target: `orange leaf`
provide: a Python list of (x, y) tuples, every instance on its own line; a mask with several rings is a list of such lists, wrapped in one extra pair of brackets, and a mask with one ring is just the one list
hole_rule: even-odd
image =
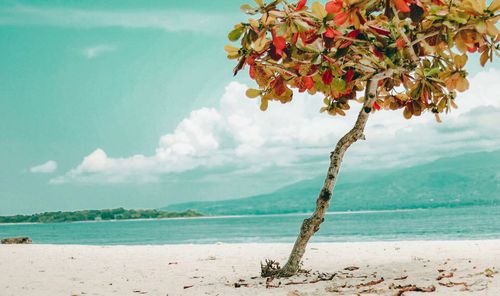
[(336, 36), (342, 35), (341, 34), (340, 32), (329, 27), (327, 27), (325, 34), (324, 32), (325, 37), (332, 38), (334, 38)]
[(349, 14), (345, 12), (340, 12), (334, 16), (334, 23), (339, 26), (343, 25), (347, 20), (349, 16)]
[(282, 55), (283, 51), (286, 47), (286, 41), (284, 37), (274, 35), (273, 38), (273, 44), (276, 50), (276, 52), (278, 55)]
[(328, 13), (333, 14), (340, 12), (342, 8), (342, 1), (334, 0), (326, 3), (325, 8)]
[(410, 12), (410, 9), (408, 5), (405, 0), (394, 0), (395, 8), (401, 12), (407, 13), (405, 12)]
[(398, 49), (400, 49), (404, 48), (406, 44), (405, 40), (401, 37), (396, 40), (396, 45)]
[(295, 11), (299, 11), (303, 9), (307, 1), (308, 0), (300, 0), (298, 3), (296, 8)]

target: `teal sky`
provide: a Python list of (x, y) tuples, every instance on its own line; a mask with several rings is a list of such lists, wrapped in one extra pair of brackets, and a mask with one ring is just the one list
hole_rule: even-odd
[[(318, 114), (321, 98), (297, 96), (296, 103), (284, 107), (272, 105), (270, 112), (261, 113), (253, 102), (244, 98), (244, 84), (251, 84), (245, 74), (232, 78), (232, 61), (227, 61), (222, 47), (227, 43), (226, 34), (233, 24), (245, 18), (238, 10), (243, 1), (228, 0), (208, 1), (56, 1), (5, 1), (0, 2), (0, 214), (30, 213), (39, 211), (115, 207), (151, 208), (182, 201), (238, 197), (265, 192), (302, 179), (319, 175), (324, 171), (329, 148), (352, 121), (352, 115), (343, 120)], [(453, 154), (497, 148), (500, 141), (499, 90), (495, 85), (500, 78), (498, 61), (482, 70), (475, 60), (469, 67), (473, 85), (468, 93), (463, 95), (464, 107), (450, 116), (439, 126), (432, 122), (431, 115), (408, 123), (400, 114), (375, 114), (367, 135), (371, 142), (355, 148), (347, 160), (346, 169), (374, 169), (386, 166), (405, 166)]]

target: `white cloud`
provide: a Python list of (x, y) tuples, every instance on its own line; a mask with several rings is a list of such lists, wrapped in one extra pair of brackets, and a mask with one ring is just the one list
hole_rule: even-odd
[(189, 31), (204, 32), (208, 33), (225, 26), (230, 23), (225, 15), (203, 13), (191, 11), (159, 10), (99, 10), (68, 8), (33, 6), (27, 5), (14, 5), (16, 6), (0, 8), (0, 25), (14, 25), (19, 26), (34, 25), (77, 28), (91, 28), (112, 27), (134, 29), (158, 29), (172, 32), (177, 31)]
[(81, 54), (88, 59), (92, 59), (97, 57), (103, 54), (115, 51), (117, 47), (107, 44), (101, 44), (97, 45), (91, 46), (84, 48), (81, 52)]
[(30, 170), (31, 173), (52, 173), (56, 171), (57, 169), (57, 162), (53, 161), (54, 160), (50, 160), (42, 164), (31, 167)]
[[(246, 86), (235, 81), (227, 86), (218, 108), (202, 108), (194, 111), (176, 127), (174, 131), (161, 137), (155, 153), (150, 156), (138, 155), (120, 158), (110, 157), (100, 148), (84, 158), (80, 165), (63, 175), (53, 179), (51, 183), (78, 182), (156, 182), (162, 174), (183, 172), (198, 168), (210, 169), (223, 167), (231, 174), (257, 174), (270, 167), (305, 168), (318, 161), (324, 163), (337, 140), (353, 125), (360, 105), (355, 103), (346, 117), (333, 117), (317, 112), (322, 105), (322, 97), (297, 93), (290, 104), (271, 103), (267, 112), (260, 112), (257, 101), (245, 97)], [(459, 109), (444, 117), (442, 125), (436, 123), (431, 113), (406, 121), (400, 111), (376, 112), (370, 119), (366, 131), (367, 141), (355, 144), (348, 154), (347, 166), (351, 168), (363, 168), (405, 165), (466, 152), (496, 149), (500, 144), (500, 89), (494, 84), (500, 81), (500, 70), (490, 70), (471, 78), (471, 89), (458, 97)]]

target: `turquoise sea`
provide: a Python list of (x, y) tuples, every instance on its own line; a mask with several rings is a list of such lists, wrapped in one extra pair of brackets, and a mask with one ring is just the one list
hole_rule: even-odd
[[(163, 244), (188, 244), (256, 242), (293, 242), (302, 221), (308, 215), (302, 214), (288, 214), (286, 215), (260, 215), (147, 220), (63, 223), (51, 224), (20, 224), (0, 225), (0, 237), (30, 236), (35, 243), (48, 244), (122, 245)], [(398, 210), (346, 212), (330, 213), (312, 241), (319, 242), (367, 241), (384, 240), (447, 240), (470, 239), (487, 239), (500, 238), (500, 206), (470, 206), (468, 207)]]

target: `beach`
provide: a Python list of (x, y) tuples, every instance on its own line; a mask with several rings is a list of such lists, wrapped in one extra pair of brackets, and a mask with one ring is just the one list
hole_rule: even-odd
[(406, 290), (402, 295), (500, 295), (500, 244), (500, 240), (472, 240), (468, 241), (401, 241), (334, 243), (313, 243), (308, 246), (303, 265), (304, 272), (291, 278), (275, 279), (260, 277), (260, 262), (268, 258), (284, 263), (292, 244), (194, 244), (127, 246), (41, 245), (0, 245), (0, 288), (2, 296), (34, 295), (38, 296), (107, 295), (267, 295), (396, 295)]

